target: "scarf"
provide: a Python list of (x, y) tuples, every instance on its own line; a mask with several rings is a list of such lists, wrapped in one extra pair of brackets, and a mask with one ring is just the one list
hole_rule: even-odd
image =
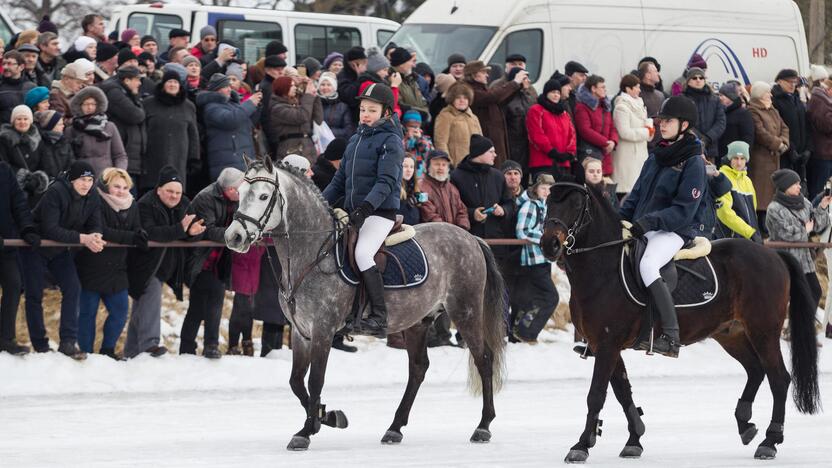
[(131, 207), (134, 200), (133, 195), (128, 193), (128, 196), (125, 198), (119, 198), (114, 196), (110, 194), (98, 187), (97, 190), (99, 194), (111, 209), (117, 213), (128, 209)]
[(109, 140), (112, 136), (106, 130), (108, 122), (106, 114), (94, 114), (86, 116), (74, 118), (72, 124), (74, 128), (94, 137), (100, 141), (104, 141)]
[(657, 164), (662, 167), (670, 167), (675, 166), (683, 162), (692, 157), (696, 157), (702, 154), (702, 148), (701, 143), (696, 136), (687, 131), (680, 140), (674, 141), (662, 140), (654, 151)]
[(562, 114), (565, 110), (565, 105), (563, 104), (562, 100), (557, 103), (555, 103), (550, 100), (544, 95), (540, 95), (537, 99), (537, 103), (550, 112), (556, 115)]
[(781, 191), (777, 190), (774, 197), (776, 201), (785, 207), (791, 210), (803, 210), (805, 206), (804, 202), (804, 198), (802, 195), (792, 196), (788, 195)]
[(63, 133), (59, 132), (51, 131), (44, 131), (42, 135), (45, 140), (47, 140), (50, 144), (54, 145), (61, 141), (63, 137)]

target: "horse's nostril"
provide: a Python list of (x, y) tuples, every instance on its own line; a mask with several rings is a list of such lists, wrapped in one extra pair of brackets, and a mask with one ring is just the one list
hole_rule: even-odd
[(234, 235), (233, 239), (233, 243), (236, 245), (240, 244), (242, 241), (242, 235), (238, 233)]

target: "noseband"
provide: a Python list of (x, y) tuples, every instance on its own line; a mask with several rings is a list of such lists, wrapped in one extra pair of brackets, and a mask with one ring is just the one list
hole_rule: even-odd
[(560, 226), (566, 231), (566, 238), (562, 245), (566, 248), (566, 256), (580, 254), (602, 248), (623, 244), (630, 242), (633, 239), (621, 239), (603, 243), (595, 246), (582, 248), (576, 248), (576, 235), (592, 222), (592, 217), (590, 212), (591, 202), (591, 196), (587, 187), (584, 185), (568, 182), (559, 182), (552, 185), (552, 190), (562, 189), (565, 192), (561, 200), (565, 199), (572, 191), (577, 191), (582, 193), (584, 197), (582, 205), (580, 209), (580, 214), (571, 226), (568, 225), (558, 218), (552, 217), (547, 218), (544, 224), (544, 229), (551, 225)]
[[(241, 224), (246, 234), (247, 240), (251, 243), (255, 242), (262, 234), (265, 230), (267, 224), (272, 215), (277, 204), (278, 196), (280, 200), (281, 209), (285, 204), (285, 200), (281, 191), (278, 176), (278, 171), (276, 170), (273, 178), (261, 176), (251, 177), (246, 176), (243, 180), (251, 185), (257, 182), (264, 182), (270, 185), (274, 188), (273, 192), (264, 211), (260, 217), (256, 219), (238, 211), (234, 213), (233, 218)], [(256, 228), (255, 232), (249, 231), (248, 224), (249, 222)]]

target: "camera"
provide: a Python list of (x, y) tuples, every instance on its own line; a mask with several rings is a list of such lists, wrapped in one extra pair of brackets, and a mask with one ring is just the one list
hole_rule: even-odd
[(832, 187), (825, 187), (823, 192), (823, 196), (826, 197), (832, 195)]

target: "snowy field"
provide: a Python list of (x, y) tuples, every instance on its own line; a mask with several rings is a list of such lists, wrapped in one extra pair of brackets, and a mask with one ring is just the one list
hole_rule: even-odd
[[(402, 395), (406, 378), (406, 353), (369, 340), (357, 342), (362, 350), (356, 354), (332, 352), (323, 399), (328, 408), (345, 410), (351, 426), (343, 431), (326, 427), (313, 438), (309, 452), (294, 453), (284, 450), (288, 440), (303, 424), (304, 412), (287, 386), (291, 351), (274, 352), (266, 359), (224, 356), (219, 362), (188, 356), (143, 357), (125, 363), (98, 356), (79, 363), (57, 355), (30, 355), (22, 359), (0, 353), (0, 467), (111, 467), (132, 466), (197, 467), (264, 466), (291, 467), (473, 467), (558, 466), (580, 433), (586, 412), (585, 399), (593, 364), (574, 355), (568, 333), (545, 333), (539, 345), (510, 345), (508, 349), (508, 382), (496, 399), (497, 418), (492, 425), (493, 439), (489, 445), (471, 445), (468, 440), (479, 419), (480, 399), (468, 395), (465, 386), (469, 353), (455, 348), (431, 349), (431, 366), (399, 446), (382, 446), (379, 442)], [(632, 352), (625, 353), (637, 404), (644, 408), (647, 434), (641, 439), (646, 451), (640, 461), (616, 458), (627, 437), (625, 418), (611, 391), (602, 415), (604, 432), (587, 463), (599, 467), (646, 467), (831, 466), (832, 415), (800, 416), (789, 401), (784, 442), (774, 462), (756, 462), (752, 456), (770, 419), (771, 397), (765, 382), (754, 406), (754, 420), (762, 432), (749, 447), (741, 446), (732, 412), (745, 380), (742, 369), (713, 341), (684, 348), (679, 361)], [(827, 405), (832, 405), (832, 341), (822, 340), (828, 345), (821, 351), (821, 389)]]

